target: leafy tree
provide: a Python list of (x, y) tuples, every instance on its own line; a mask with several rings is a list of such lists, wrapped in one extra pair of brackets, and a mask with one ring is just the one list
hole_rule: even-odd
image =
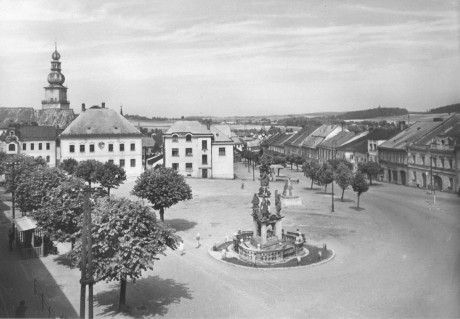
[(352, 185), (353, 190), (357, 193), (357, 208), (359, 208), (359, 205), (360, 197), (363, 193), (368, 191), (369, 187), (364, 175), (358, 172), (353, 178)]
[(294, 162), (296, 166), (297, 172), (299, 169), (299, 165), (302, 166), (305, 161), (306, 161), (304, 157), (297, 155), (294, 158)]
[[(166, 248), (176, 249), (181, 239), (175, 234), (175, 230), (158, 221), (155, 215), (150, 208), (139, 203), (123, 198), (100, 198), (93, 207), (92, 230), (93, 243), (92, 247), (94, 276), (96, 281), (120, 281), (120, 308), (126, 305), (126, 288), (128, 279), (136, 280), (141, 277), (143, 271), (152, 270), (155, 260), (159, 260), (158, 255), (165, 255)], [(79, 244), (70, 254), (74, 262), (80, 262), (81, 248)]]
[(272, 158), (267, 154), (263, 154), (258, 161), (260, 165), (260, 171), (261, 175), (264, 171), (267, 175), (269, 175), (271, 174), (271, 170), (270, 166), (272, 163)]
[(78, 161), (72, 158), (70, 158), (62, 161), (62, 162), (60, 165), (61, 169), (62, 169), (69, 174), (72, 175), (74, 174), (78, 166)]
[(105, 162), (102, 166), (98, 172), (96, 179), (100, 182), (101, 186), (106, 187), (109, 197), (110, 195), (110, 188), (116, 188), (122, 184), (126, 179), (126, 174), (125, 170), (121, 167), (115, 164), (110, 162)]
[(326, 192), (328, 184), (332, 183), (334, 178), (333, 170), (331, 165), (327, 162), (322, 164), (321, 167), (319, 171), (318, 181), (322, 184), (320, 185), (325, 185), (325, 192)]
[(131, 194), (147, 200), (152, 204), (154, 209), (159, 211), (161, 221), (164, 221), (164, 209), (176, 204), (180, 201), (187, 200), (192, 198), (192, 192), (190, 187), (186, 182), (183, 176), (178, 174), (176, 171), (170, 168), (160, 167), (156, 169), (143, 172), (137, 179)]
[(336, 181), (340, 188), (341, 186), (342, 192), (341, 200), (343, 203), (344, 192), (352, 182), (353, 180), (353, 175), (352, 171), (347, 165), (343, 164), (339, 164), (336, 171)]
[(16, 203), (22, 212), (31, 212), (41, 207), (42, 201), (49, 191), (59, 186), (65, 178), (64, 172), (56, 168), (43, 167), (37, 168), (36, 167), (28, 174), (27, 178), (23, 178), (20, 184), (16, 187), (15, 197)]
[(81, 178), (87, 182), (91, 188), (91, 183), (98, 182), (98, 178), (99, 174), (102, 169), (103, 165), (101, 162), (94, 160), (86, 160), (80, 162), (75, 171), (75, 176)]
[(0, 151), (0, 175), (3, 175), (5, 171), (5, 164), (8, 158), (8, 155), (4, 152)]
[(317, 160), (313, 160), (310, 162), (307, 161), (303, 164), (302, 169), (305, 176), (311, 179), (311, 190), (313, 187), (313, 183), (318, 181), (321, 166)]
[(60, 185), (49, 190), (44, 198), (39, 208), (33, 212), (33, 216), (37, 220), (38, 226), (42, 228), (45, 232), (49, 233), (51, 239), (56, 240), (60, 242), (71, 241), (73, 245), (78, 235), (77, 233), (81, 228), (81, 218), (83, 211), (83, 194), (82, 190), (85, 186), (84, 180), (71, 176), (61, 181)]
[(363, 174), (365, 174), (368, 176), (370, 183), (371, 186), (372, 184), (372, 177), (377, 175), (378, 174), (382, 171), (382, 167), (376, 162), (370, 161), (369, 162), (363, 163), (359, 163), (358, 166), (358, 171)]
[(288, 154), (286, 157), (286, 162), (289, 162), (290, 163), (290, 167), (292, 171), (292, 169), (294, 156), (293, 154)]
[[(17, 186), (25, 179), (27, 179), (31, 171), (38, 167), (46, 167), (47, 165), (43, 159), (39, 158), (34, 158), (30, 156), (19, 154), (20, 155), (15, 155), (9, 158), (9, 160), (3, 163), (5, 175), (9, 177), (6, 181), (5, 188), (7, 192), (11, 193), (16, 190)], [(14, 168), (10, 165), (6, 164), (9, 162), (15, 162)], [(14, 174), (14, 179), (12, 178)]]
[(353, 164), (349, 162), (345, 159), (330, 159), (332, 160), (328, 160), (328, 164), (329, 162), (332, 166), (334, 171), (337, 171), (338, 167), (342, 164), (346, 166), (351, 170), (353, 170)]

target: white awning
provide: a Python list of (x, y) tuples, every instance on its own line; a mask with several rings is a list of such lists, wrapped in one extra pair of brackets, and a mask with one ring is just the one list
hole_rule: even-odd
[(37, 228), (37, 224), (35, 219), (31, 217), (27, 216), (23, 216), (25, 217), (16, 218), (14, 221), (14, 225), (15, 224), (18, 231), (22, 232), (33, 229)]

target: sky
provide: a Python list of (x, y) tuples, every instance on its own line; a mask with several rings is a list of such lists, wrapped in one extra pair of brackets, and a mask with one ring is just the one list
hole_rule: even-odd
[(41, 107), (55, 41), (59, 52), (71, 107), (79, 114), (83, 102), (88, 106), (106, 103), (106, 107), (118, 110), (122, 104), (124, 113), (163, 117), (198, 116), (238, 116), (350, 111), (379, 107), (402, 107), (412, 111), (425, 111), (431, 108), (460, 102), (460, 2), (455, 0), (363, 0), (359, 1), (285, 0), (184, 0), (84, 1), (0, 0), (0, 107)]

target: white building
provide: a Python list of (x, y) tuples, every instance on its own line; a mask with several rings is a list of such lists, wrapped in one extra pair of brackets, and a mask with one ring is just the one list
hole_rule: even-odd
[(143, 172), (142, 157), (142, 134), (130, 122), (117, 112), (106, 108), (103, 102), (102, 107), (94, 106), (89, 109), (85, 109), (84, 103), (82, 106), (82, 112), (59, 136), (60, 140), (61, 160), (72, 158), (78, 161), (82, 161), (92, 159), (102, 162), (112, 162), (124, 168), (126, 172), (127, 177), (134, 177), (138, 176)]
[(21, 154), (44, 159), (50, 167), (56, 167), (57, 148), (56, 146), (57, 130), (54, 126), (18, 126), (16, 127), (12, 127), (6, 130), (1, 137), (1, 150), (8, 154)]
[(183, 175), (192, 177), (203, 178), (219, 178), (234, 179), (233, 164), (233, 140), (228, 136), (217, 128), (211, 125), (203, 125), (196, 121), (176, 121), (163, 136), (164, 140), (164, 161), (165, 167), (173, 168)]

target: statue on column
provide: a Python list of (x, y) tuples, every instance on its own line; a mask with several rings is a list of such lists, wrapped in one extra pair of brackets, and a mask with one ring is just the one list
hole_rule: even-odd
[(279, 217), (280, 215), (281, 208), (281, 204), (280, 193), (279, 195), (278, 190), (275, 190), (275, 203), (276, 213)]

